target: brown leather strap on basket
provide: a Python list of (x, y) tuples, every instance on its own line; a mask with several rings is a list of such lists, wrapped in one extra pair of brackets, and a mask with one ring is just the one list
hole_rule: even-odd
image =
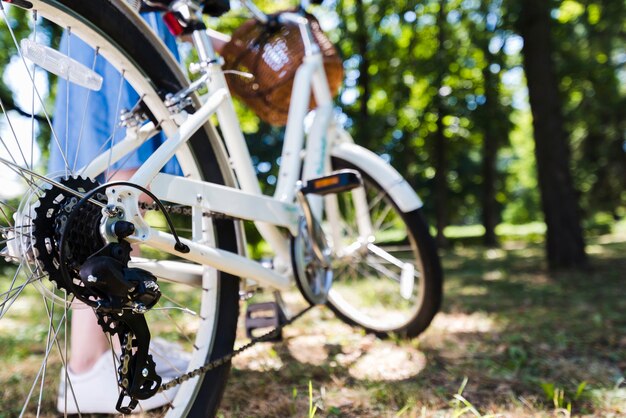
[[(231, 40), (223, 49), (225, 64), (224, 69), (241, 71), (250, 73), (255, 77), (249, 78), (234, 76), (227, 78), (230, 90), (258, 115), (263, 120), (273, 125), (282, 126), (286, 124), (294, 78), (304, 56), (304, 47), (298, 25), (290, 24), (273, 26), (261, 24), (255, 20), (247, 21), (233, 33)], [(316, 18), (311, 15), (306, 15), (310, 22), (313, 35), (319, 45), (323, 55), (324, 65), (332, 95), (337, 95), (343, 79), (343, 63), (335, 47), (324, 34)], [(311, 109), (315, 106), (314, 98), (311, 98)]]

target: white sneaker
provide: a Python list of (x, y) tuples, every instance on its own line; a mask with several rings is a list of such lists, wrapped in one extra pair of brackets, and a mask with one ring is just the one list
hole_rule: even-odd
[[(61, 370), (59, 390), (57, 401), (57, 408), (59, 412), (67, 411), (67, 414), (90, 413), (115, 414), (119, 412), (115, 409), (119, 396), (119, 389), (117, 383), (118, 378), (111, 351), (106, 351), (88, 372), (77, 374), (68, 369), (67, 373), (69, 382), (66, 399), (65, 393), (66, 383), (64, 370)], [(162, 378), (163, 384), (185, 373), (191, 356), (184, 351), (176, 344), (157, 338), (151, 342), (150, 350), (156, 365), (156, 371)], [(139, 413), (169, 404), (175, 398), (178, 386), (164, 392), (158, 393), (149, 399), (140, 401), (133, 413)]]

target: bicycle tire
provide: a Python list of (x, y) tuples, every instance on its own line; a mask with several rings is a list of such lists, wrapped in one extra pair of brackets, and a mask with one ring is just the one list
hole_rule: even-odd
[[(344, 255), (345, 264), (358, 265), (351, 270), (340, 263), (335, 265), (335, 277), (327, 304), (339, 318), (350, 325), (357, 326), (382, 338), (386, 338), (393, 335), (405, 338), (414, 338), (423, 332), (430, 324), (440, 307), (442, 299), (442, 271), (434, 240), (431, 235), (421, 209), (417, 209), (409, 212), (402, 212), (399, 207), (368, 171), (366, 167), (360, 167), (334, 156), (331, 161), (334, 170), (343, 169), (357, 170), (362, 176), (367, 196), (376, 196), (367, 202), (372, 216), (380, 202), (388, 204), (392, 209), (381, 210), (379, 214), (385, 213), (385, 224), (394, 223), (394, 232), (398, 232), (397, 224), (401, 222), (406, 230), (406, 236), (401, 242), (410, 246), (410, 251), (415, 258), (414, 266), (419, 270), (419, 277), (413, 287), (414, 302), (402, 301), (397, 294), (401, 292), (398, 286), (387, 284), (388, 277), (378, 281), (368, 280), (370, 275), (387, 271), (392, 276), (392, 265), (374, 272), (371, 266), (381, 261), (368, 260), (364, 252), (349, 257)], [(345, 219), (349, 214), (352, 197), (350, 193), (344, 193), (338, 197), (345, 199), (340, 206), (344, 212), (344, 222), (352, 222)], [(373, 236), (377, 237), (373, 242), (378, 245), (385, 246), (378, 237), (383, 236), (385, 231), (374, 231)], [(397, 311), (400, 304), (406, 304), (408, 308), (402, 311), (403, 319), (398, 319), (400, 315)], [(355, 286), (364, 286), (363, 297), (355, 296), (359, 292)], [(350, 228), (346, 227), (343, 232), (350, 243)], [(360, 269), (358, 262), (368, 266)], [(344, 280), (341, 275), (352, 276)], [(380, 302), (386, 299), (391, 299), (388, 303)], [(366, 245), (362, 249), (367, 252)], [(361, 279), (364, 283), (356, 283)], [(392, 217), (395, 210), (396, 218)]]
[[(100, 47), (103, 54), (108, 53), (122, 57), (130, 66), (125, 68), (128, 77), (143, 78), (152, 88), (150, 92), (153, 104), (162, 99), (166, 93), (176, 93), (188, 84), (175, 60), (164, 45), (149, 30), (143, 21), (121, 0), (98, 1), (68, 0), (31, 0), (32, 10), (38, 10), (39, 16), (49, 13), (49, 17), (58, 22), (73, 21), (72, 33), (78, 36), (93, 37), (105, 41)], [(230, 275), (218, 272), (215, 301), (215, 325), (211, 336), (212, 346), (203, 362), (219, 358), (232, 351), (236, 332), (239, 304), (239, 279)], [(199, 176), (204, 180), (219, 184), (235, 185), (225, 155), (215, 129), (208, 125), (199, 131), (189, 140), (189, 152)], [(211, 371), (197, 380), (192, 395), (182, 408), (170, 412), (172, 416), (206, 417), (215, 415), (224, 391), (230, 368), (230, 363)], [(215, 242), (219, 248), (234, 252), (239, 252), (235, 222), (227, 220), (214, 220), (212, 225)], [(158, 107), (162, 114), (165, 108), (161, 102)], [(115, 57), (111, 56), (111, 63), (115, 64)]]

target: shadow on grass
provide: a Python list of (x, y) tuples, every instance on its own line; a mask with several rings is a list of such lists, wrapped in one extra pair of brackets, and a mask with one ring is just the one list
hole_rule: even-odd
[(593, 267), (586, 271), (548, 273), (543, 265), (543, 248), (533, 245), (503, 249), (457, 248), (443, 255), (446, 278), (445, 305), (429, 329), (417, 341), (381, 341), (341, 324), (326, 310), (320, 310), (316, 316), (292, 325), (282, 343), (270, 344), (245, 359), (236, 360), (221, 412), (226, 416), (306, 416), (309, 404), (308, 381), (315, 387), (314, 399), (322, 409), (320, 416), (411, 416), (452, 416), (456, 406), (451, 401), (465, 377), (469, 379), (462, 395), (483, 413), (503, 413), (513, 416), (547, 416), (560, 411), (566, 415), (568, 402), (575, 413), (597, 416), (625, 416), (626, 398), (605, 399), (601, 393), (613, 390), (623, 377), (626, 364), (626, 242), (612, 242), (589, 246)]

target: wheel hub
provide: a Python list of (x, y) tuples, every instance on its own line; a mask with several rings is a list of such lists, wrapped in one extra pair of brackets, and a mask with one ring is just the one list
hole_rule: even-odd
[[(299, 235), (292, 238), (292, 258), (294, 273), (298, 287), (305, 298), (312, 304), (325, 304), (332, 284), (333, 275), (333, 271), (331, 267), (331, 252), (322, 229), (313, 217), (314, 226), (310, 227), (307, 223), (305, 217), (301, 217), (299, 224)], [(312, 229), (313, 234), (309, 233)]]

